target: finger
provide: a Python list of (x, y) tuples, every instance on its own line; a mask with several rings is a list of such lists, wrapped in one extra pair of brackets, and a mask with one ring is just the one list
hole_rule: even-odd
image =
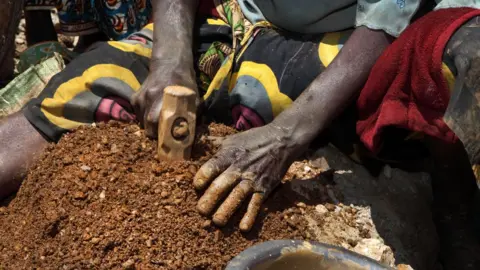
[(243, 217), (240, 223), (240, 230), (244, 232), (250, 231), (254, 224), (256, 217), (257, 217), (264, 199), (265, 195), (264, 193), (254, 193), (252, 197), (248, 206), (246, 214)]
[(236, 172), (231, 170), (227, 170), (215, 179), (209, 187), (204, 194), (199, 200), (197, 205), (197, 209), (200, 213), (204, 215), (208, 215), (212, 212), (219, 201), (226, 197), (226, 196), (237, 183), (241, 176), (240, 172)]
[(194, 178), (193, 184), (196, 190), (202, 190), (206, 188), (213, 180), (230, 166), (229, 159), (225, 158), (220, 158), (217, 156), (215, 156), (209, 160), (199, 169)]
[(136, 115), (137, 121), (139, 121), (140, 125), (143, 126), (143, 121), (144, 117), (142, 108), (141, 107), (143, 97), (139, 91), (132, 95), (130, 103), (132, 104)]
[(162, 105), (162, 100), (164, 100), (160, 98), (155, 100), (149, 110), (145, 112), (146, 115), (144, 119), (145, 123), (145, 131), (147, 136), (153, 138), (157, 136), (158, 132), (158, 130), (159, 118)]
[(221, 205), (218, 209), (213, 217), (213, 222), (218, 226), (225, 226), (230, 218), (240, 206), (245, 199), (253, 193), (253, 187), (250, 181), (243, 180), (235, 187), (225, 201)]

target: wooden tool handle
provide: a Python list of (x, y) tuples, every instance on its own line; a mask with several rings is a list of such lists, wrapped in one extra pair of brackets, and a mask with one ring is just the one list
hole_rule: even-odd
[(196, 92), (186, 87), (178, 86), (170, 86), (165, 88), (159, 120), (158, 133), (158, 157), (162, 160), (182, 160), (189, 159), (191, 155), (191, 148), (194, 141), (196, 120)]

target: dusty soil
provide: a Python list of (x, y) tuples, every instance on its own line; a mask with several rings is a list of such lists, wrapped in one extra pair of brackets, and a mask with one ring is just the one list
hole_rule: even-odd
[[(199, 132), (191, 161), (166, 163), (155, 160), (156, 142), (148, 140), (137, 126), (115, 123), (104, 125), (84, 127), (66, 136), (56, 145), (51, 145), (38, 163), (31, 171), (17, 195), (7, 207), (0, 208), (0, 268), (15, 269), (48, 268), (59, 269), (99, 268), (220, 269), (233, 257), (246, 248), (261, 241), (276, 239), (302, 239), (319, 240), (353, 249), (365, 238), (369, 238), (374, 224), (358, 223), (360, 211), (354, 207), (330, 204), (332, 194), (325, 185), (318, 185), (312, 197), (295, 191), (304, 187), (304, 183), (313, 181), (288, 181), (268, 200), (254, 229), (249, 234), (241, 234), (237, 227), (240, 215), (223, 229), (215, 228), (209, 220), (199, 215), (194, 208), (199, 196), (191, 186), (193, 176), (201, 164), (207, 160), (217, 149), (207, 136), (220, 137), (234, 133), (233, 129), (214, 124)], [(311, 177), (324, 170), (319, 168), (302, 167), (300, 174)], [(288, 172), (290, 177), (300, 173)]]

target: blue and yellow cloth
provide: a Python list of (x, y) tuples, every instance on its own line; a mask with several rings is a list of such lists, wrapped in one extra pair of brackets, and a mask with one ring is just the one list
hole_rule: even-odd
[(112, 40), (120, 40), (125, 38), (131, 34), (140, 30), (150, 21), (152, 13), (152, 6), (150, 0), (26, 0), (25, 7), (26, 10), (48, 10), (54, 8), (58, 9), (58, 14), (60, 21), (60, 27), (62, 34), (66, 35), (77, 36), (103, 32)]

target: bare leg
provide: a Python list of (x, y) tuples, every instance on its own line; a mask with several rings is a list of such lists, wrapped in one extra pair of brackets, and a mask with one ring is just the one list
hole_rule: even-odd
[(0, 200), (5, 198), (18, 190), (25, 175), (28, 169), (39, 156), (48, 144), (48, 143), (32, 125), (28, 121), (21, 112), (19, 112), (0, 120)]
[(480, 244), (475, 236), (475, 232), (473, 220), (474, 216), (473, 209), (475, 193), (478, 192), (468, 158), (462, 144), (459, 142), (454, 145), (444, 143), (436, 139), (430, 139), (427, 143), (434, 159), (434, 165), (432, 173), (434, 200), (434, 216), (441, 243), (441, 248), (440, 257), (445, 269), (480, 269)]

